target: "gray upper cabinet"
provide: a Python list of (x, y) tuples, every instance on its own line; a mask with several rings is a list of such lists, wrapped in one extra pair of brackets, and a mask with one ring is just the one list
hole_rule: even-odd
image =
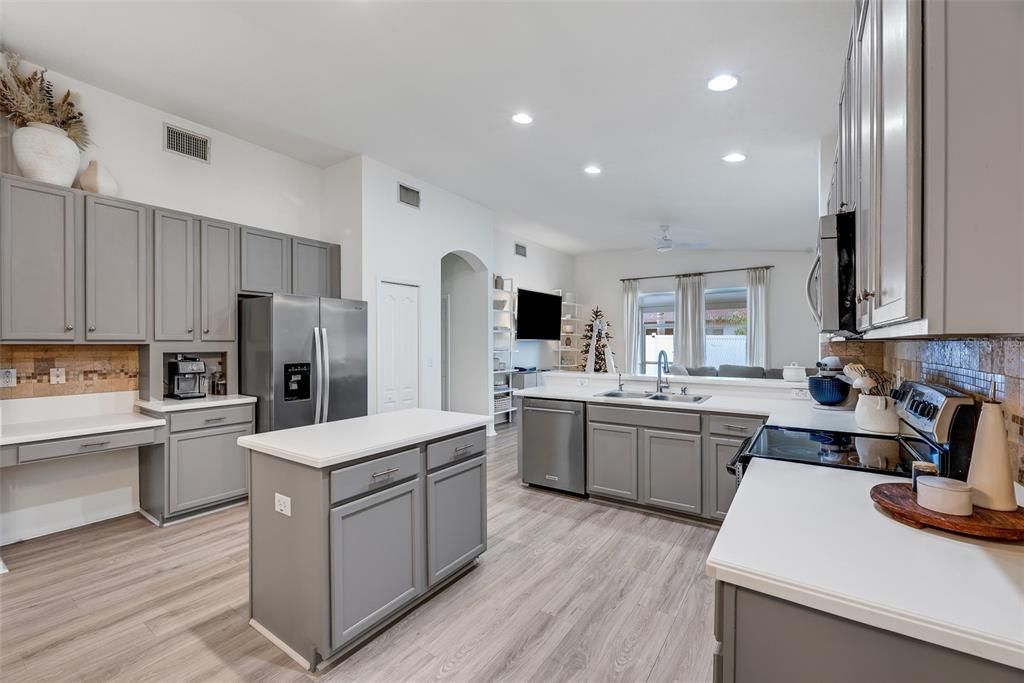
[(256, 293), (291, 293), (291, 238), (286, 235), (242, 226), (240, 230), (241, 252), (241, 272), (240, 291)]
[(486, 512), (486, 456), (481, 456), (427, 475), (427, 581), (431, 586), (456, 572), (486, 549), (487, 539)]
[(73, 340), (75, 333), (76, 225), (76, 195), (70, 190), (3, 177), (0, 187), (0, 259), (2, 298), (0, 305), (0, 338), (7, 340)]
[(702, 482), (701, 435), (646, 429), (640, 431), (640, 503), (693, 514), (702, 514)]
[(738, 439), (716, 436), (709, 436), (708, 441), (708, 451), (706, 461), (706, 467), (708, 479), (708, 490), (710, 499), (707, 506), (706, 516), (716, 519), (724, 519), (736, 492), (736, 478), (725, 469), (744, 441)]
[(238, 266), (237, 227), (203, 219), (200, 230), (200, 257), (201, 261), (200, 280), (201, 337), (202, 341), (231, 341), (235, 340), (236, 296)]
[(422, 479), (418, 478), (334, 508), (330, 511), (331, 607), (331, 648), (338, 649), (424, 592), (424, 575)]
[(238, 438), (252, 433), (252, 423), (198, 430), (173, 435), (168, 439), (169, 457), (169, 503), (167, 507), (169, 514), (213, 504), (246, 495), (248, 490), (247, 467), (248, 452), (236, 444)]
[(340, 297), (340, 246), (301, 238), (292, 238), (292, 293), (306, 295), (330, 297)]
[(142, 205), (91, 195), (85, 199), (85, 290), (86, 340), (143, 341), (147, 335), (147, 238), (149, 209)]
[(598, 423), (589, 423), (587, 445), (587, 489), (588, 493), (621, 498), (634, 501), (638, 501), (638, 431), (636, 427)]
[(189, 216), (156, 209), (154, 216), (154, 339), (158, 341), (190, 340), (194, 338), (195, 259), (195, 245), (193, 219)]

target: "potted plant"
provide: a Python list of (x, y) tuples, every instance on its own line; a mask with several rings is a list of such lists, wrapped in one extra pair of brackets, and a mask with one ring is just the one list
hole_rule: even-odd
[(12, 137), (12, 146), (16, 162), (25, 177), (68, 187), (72, 184), (79, 169), (80, 154), (89, 144), (88, 130), (69, 90), (59, 100), (54, 97), (52, 82), (46, 78), (46, 70), (36, 70), (25, 76), (20, 75), (20, 57), (5, 51), (0, 69), (0, 113), (14, 124), (16, 129)]

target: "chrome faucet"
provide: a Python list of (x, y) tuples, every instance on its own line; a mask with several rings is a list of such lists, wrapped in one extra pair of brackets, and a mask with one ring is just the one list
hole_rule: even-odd
[(623, 390), (624, 392), (624, 385), (622, 381), (622, 374), (618, 372), (618, 391), (622, 392)]
[(667, 375), (670, 369), (666, 351), (663, 350), (659, 352), (657, 360), (658, 375), (657, 382), (657, 393), (667, 392), (670, 388), (668, 380), (663, 378), (663, 370)]

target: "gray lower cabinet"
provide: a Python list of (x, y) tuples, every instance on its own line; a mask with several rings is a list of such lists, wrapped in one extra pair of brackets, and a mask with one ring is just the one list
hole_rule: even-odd
[(648, 429), (641, 429), (639, 437), (640, 447), (639, 470), (641, 479), (639, 500), (642, 504), (695, 514), (702, 514), (702, 482), (701, 435)]
[(195, 261), (195, 245), (193, 221), (190, 216), (157, 210), (154, 215), (154, 340), (161, 341), (192, 340), (194, 331)]
[(247, 493), (247, 452), (236, 444), (238, 438), (252, 433), (252, 423), (205, 429), (171, 435), (168, 446), (169, 470), (169, 488), (168, 511), (171, 515), (243, 496)]
[(486, 456), (481, 456), (450, 466), (427, 475), (426, 481), (427, 525), (427, 582), (431, 586), (453, 574), (486, 549), (487, 541), (486, 502)]
[(88, 195), (85, 201), (85, 291), (86, 339), (92, 341), (144, 341), (147, 336), (148, 287), (147, 282), (147, 243), (149, 209), (145, 206), (98, 196)]
[(271, 293), (291, 293), (291, 238), (287, 235), (243, 226), (240, 230), (241, 273), (240, 290), (246, 292), (270, 294)]
[(411, 480), (330, 510), (331, 618), (332, 630), (331, 641), (333, 649), (339, 648), (419, 596), (424, 591), (422, 478)]
[(237, 228), (232, 225), (212, 221), (202, 220), (200, 226), (200, 310), (201, 340), (206, 341), (234, 341), (236, 336), (235, 328), (236, 314), (236, 295), (238, 272)]
[(75, 193), (61, 188), (4, 177), (0, 183), (0, 326), (0, 337), (4, 340), (73, 340), (75, 335), (76, 227), (77, 206)]
[(620, 498), (633, 501), (638, 501), (638, 429), (634, 427), (590, 422), (588, 426), (587, 453), (587, 493)]
[(707, 462), (709, 473), (709, 488), (710, 496), (708, 516), (717, 519), (724, 519), (736, 492), (736, 478), (725, 469), (727, 465), (742, 445), (744, 440), (712, 435), (708, 437), (709, 452)]
[(340, 297), (340, 249), (338, 245), (295, 237), (291, 239), (291, 253), (292, 293), (311, 296)]

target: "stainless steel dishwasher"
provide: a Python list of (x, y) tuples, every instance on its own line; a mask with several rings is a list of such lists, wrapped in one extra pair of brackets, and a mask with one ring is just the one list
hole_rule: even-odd
[(585, 403), (581, 402), (528, 398), (523, 398), (520, 425), (519, 458), (522, 481), (528, 484), (584, 495), (586, 482), (585, 428)]

